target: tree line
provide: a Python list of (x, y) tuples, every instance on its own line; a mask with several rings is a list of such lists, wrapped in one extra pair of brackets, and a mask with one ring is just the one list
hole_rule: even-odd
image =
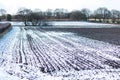
[(110, 10), (104, 7), (101, 7), (97, 9), (93, 11), (92, 11), (86, 8), (79, 10), (74, 10), (69, 12), (67, 9), (59, 8), (54, 10), (50, 9), (45, 10), (47, 11), (42, 11), (39, 9), (32, 10), (27, 8), (19, 8), (16, 14), (15, 15), (7, 14), (7, 11), (3, 9), (0, 9), (0, 15), (1, 13), (0, 20), (5, 20), (12, 21), (10, 20), (19, 21), (24, 21), (25, 25), (34, 25), (32, 26), (39, 25), (46, 25), (45, 21), (46, 23), (46, 21), (57, 20), (67, 20), (82, 21), (88, 21), (97, 22), (112, 23), (120, 23), (120, 11), (118, 10), (112, 9), (114, 10)]

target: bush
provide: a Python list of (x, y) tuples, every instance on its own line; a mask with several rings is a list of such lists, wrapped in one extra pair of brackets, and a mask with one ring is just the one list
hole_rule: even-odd
[(7, 21), (11, 21), (12, 17), (10, 14), (7, 14), (6, 19)]

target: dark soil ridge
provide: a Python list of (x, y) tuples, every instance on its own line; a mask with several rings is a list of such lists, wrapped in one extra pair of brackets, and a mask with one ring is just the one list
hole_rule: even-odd
[(12, 27), (10, 23), (0, 23), (0, 36), (1, 36), (10, 30)]

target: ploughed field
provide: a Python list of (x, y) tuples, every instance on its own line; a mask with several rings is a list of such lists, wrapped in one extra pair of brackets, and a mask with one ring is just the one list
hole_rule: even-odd
[[(53, 29), (49, 28), (27, 27), (13, 27), (11, 31), (6, 34), (1, 38), (0, 39), (0, 67), (10, 75), (12, 76), (16, 76), (19, 78), (23, 79), (34, 80), (38, 78), (38, 80), (44, 78), (43, 80), (48, 80), (44, 77), (46, 76), (50, 76), (54, 78), (55, 80), (60, 79), (69, 79), (74, 80), (78, 79), (82, 80), (87, 79), (93, 79), (97, 80), (98, 78), (102, 80), (105, 79), (107, 80), (106, 75), (108, 75), (113, 79), (117, 77), (120, 78), (120, 74), (118, 74), (120, 66), (120, 48), (119, 43), (120, 37), (119, 32), (120, 34), (120, 29), (115, 29), (115, 27), (112, 31), (112, 28), (108, 29), (98, 29), (68, 28), (70, 29), (56, 28)], [(94, 77), (94, 75), (96, 75), (99, 77)], [(109, 75), (111, 73), (115, 73), (111, 75)], [(102, 73), (102, 77), (100, 77), (101, 75)], [(118, 41), (118, 43), (115, 42)]]

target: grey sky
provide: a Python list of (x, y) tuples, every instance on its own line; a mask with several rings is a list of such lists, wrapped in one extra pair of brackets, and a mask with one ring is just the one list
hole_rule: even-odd
[(79, 10), (83, 8), (89, 8), (90, 10), (94, 10), (98, 8), (99, 7), (106, 7), (111, 10), (111, 9), (115, 9), (120, 10), (120, 0), (0, 0), (0, 8), (6, 9), (8, 13), (16, 13), (18, 9), (18, 8), (23, 7), (29, 8), (33, 9), (38, 8), (42, 10), (45, 10), (49, 8), (49, 9), (62, 8), (68, 9), (70, 11), (75, 9)]

